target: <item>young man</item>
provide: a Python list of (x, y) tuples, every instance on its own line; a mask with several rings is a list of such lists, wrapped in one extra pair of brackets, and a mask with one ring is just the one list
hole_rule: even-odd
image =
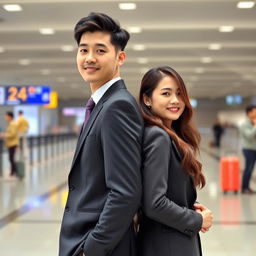
[(256, 159), (256, 105), (249, 105), (246, 109), (247, 118), (246, 119), (240, 126), (240, 130), (242, 141), (243, 152), (245, 160), (245, 168), (243, 173), (242, 184), (242, 193), (245, 194), (255, 194), (256, 192), (250, 188), (250, 181), (254, 167)]
[(5, 133), (1, 133), (0, 136), (0, 137), (4, 138), (4, 143), (8, 150), (10, 164), (11, 168), (10, 175), (11, 178), (16, 178), (17, 176), (17, 166), (15, 160), (15, 154), (17, 147), (19, 143), (18, 131), (16, 122), (12, 119), (14, 118), (13, 112), (6, 112), (5, 117), (5, 119), (7, 123), (7, 127)]
[(27, 120), (25, 118), (21, 109), (18, 113), (17, 125), (18, 129), (20, 144), (20, 160), (25, 158), (24, 157), (27, 155), (27, 135), (29, 128), (29, 124)]
[(139, 206), (141, 197), (141, 176), (140, 172), (141, 162), (141, 147), (143, 127), (143, 122), (135, 100), (126, 89), (124, 82), (120, 77), (120, 66), (124, 63), (126, 56), (124, 49), (129, 39), (129, 33), (123, 29), (110, 17), (101, 13), (91, 13), (90, 15), (81, 19), (75, 27), (75, 38), (78, 44), (77, 61), (78, 70), (85, 81), (89, 83), (92, 94), (84, 123), (81, 131), (68, 180), (69, 186), (69, 194), (61, 226), (59, 256), (75, 256), (79, 255), (92, 256), (130, 256), (135, 254), (134, 233), (132, 219)]

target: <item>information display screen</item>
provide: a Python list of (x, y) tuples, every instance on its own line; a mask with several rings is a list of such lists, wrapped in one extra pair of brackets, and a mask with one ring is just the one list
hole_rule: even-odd
[(49, 86), (8, 86), (4, 87), (0, 87), (0, 105), (10, 105), (31, 104), (38, 105), (45, 104), (49, 104), (50, 102), (50, 94), (51, 90)]

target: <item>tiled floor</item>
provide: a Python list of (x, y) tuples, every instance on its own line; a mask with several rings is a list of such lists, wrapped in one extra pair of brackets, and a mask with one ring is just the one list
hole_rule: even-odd
[[(72, 154), (52, 159), (46, 163), (34, 167), (27, 171), (26, 178), (22, 181), (10, 181), (0, 180), (0, 256), (56, 256), (58, 249), (58, 240), (60, 224), (67, 194), (66, 187), (66, 180), (70, 165)], [(250, 256), (255, 255), (256, 247), (256, 195), (245, 195), (229, 193), (227, 195), (223, 195), (219, 188), (219, 171), (217, 155), (223, 153), (207, 147), (208, 142), (204, 141), (201, 153), (204, 169), (207, 179), (207, 186), (201, 191), (199, 191), (199, 201), (209, 207), (214, 212), (214, 224), (211, 230), (205, 234), (201, 234), (204, 256)], [(256, 182), (252, 181), (253, 187), (256, 188)]]

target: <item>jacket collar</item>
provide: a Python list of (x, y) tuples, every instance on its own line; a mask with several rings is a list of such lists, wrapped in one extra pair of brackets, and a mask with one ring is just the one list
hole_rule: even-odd
[(80, 136), (79, 136), (77, 145), (71, 168), (72, 168), (79, 153), (84, 142), (96, 119), (103, 107), (104, 103), (105, 102), (109, 99), (114, 92), (119, 90), (122, 89), (126, 89), (126, 87), (123, 80), (119, 80), (113, 84), (104, 94), (91, 113), (91, 115), (85, 127), (82, 127), (82, 130)]

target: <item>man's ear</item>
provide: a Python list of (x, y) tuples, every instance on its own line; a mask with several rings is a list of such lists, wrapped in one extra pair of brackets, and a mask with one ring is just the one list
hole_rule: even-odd
[(124, 51), (120, 51), (118, 55), (118, 59), (120, 67), (122, 65), (123, 65), (126, 59), (126, 53)]

